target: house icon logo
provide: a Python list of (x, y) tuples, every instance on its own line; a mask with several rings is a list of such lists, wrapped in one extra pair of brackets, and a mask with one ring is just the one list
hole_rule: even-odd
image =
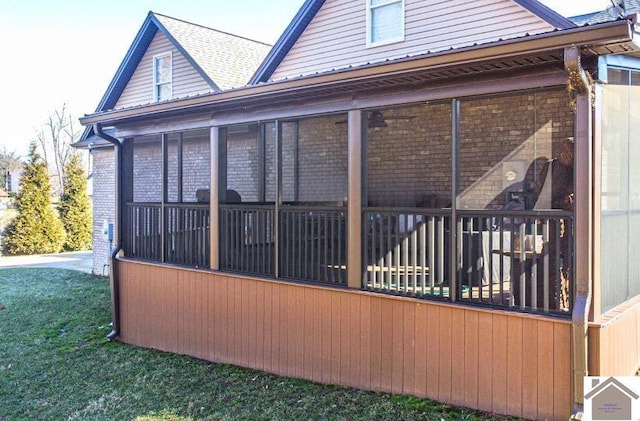
[(624, 421), (636, 420), (640, 415), (640, 396), (637, 391), (640, 391), (640, 377), (586, 377), (584, 385), (585, 394), (584, 407), (584, 419), (589, 420), (626, 420)]

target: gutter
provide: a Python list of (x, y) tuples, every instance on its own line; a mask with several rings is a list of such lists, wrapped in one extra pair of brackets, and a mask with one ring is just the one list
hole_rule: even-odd
[(584, 379), (588, 374), (588, 318), (592, 296), (592, 256), (590, 246), (593, 240), (592, 221), (592, 145), (592, 86), (591, 82), (581, 64), (580, 50), (575, 47), (565, 49), (565, 67), (568, 77), (568, 86), (574, 95), (576, 111), (576, 128), (574, 150), (574, 162), (583, 162), (588, 168), (575, 172), (575, 183), (574, 187), (575, 197), (575, 238), (583, 239), (575, 244), (575, 293), (571, 331), (573, 388), (572, 402), (573, 404), (571, 420), (582, 419), (584, 404)]
[(116, 243), (115, 248), (111, 251), (110, 260), (111, 270), (109, 271), (112, 303), (112, 331), (106, 336), (110, 340), (114, 340), (120, 335), (120, 309), (119, 278), (117, 268), (118, 255), (122, 248), (123, 229), (122, 228), (122, 217), (123, 213), (122, 208), (121, 194), (122, 190), (122, 179), (120, 172), (123, 157), (122, 150), (122, 144), (118, 139), (103, 132), (101, 123), (94, 123), (93, 130), (96, 135), (113, 145), (115, 150), (115, 170), (116, 184), (115, 188), (116, 208)]

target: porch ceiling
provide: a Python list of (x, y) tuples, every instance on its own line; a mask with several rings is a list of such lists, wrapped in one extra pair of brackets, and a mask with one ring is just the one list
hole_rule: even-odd
[(98, 113), (80, 118), (81, 123), (85, 125), (95, 124), (112, 125), (139, 122), (152, 119), (182, 116), (195, 113), (244, 112), (249, 109), (256, 109), (294, 101), (344, 96), (356, 96), (360, 93), (428, 85), (457, 78), (476, 78), (491, 74), (517, 73), (532, 69), (564, 69), (563, 58), (565, 48), (578, 46), (584, 58), (607, 54), (628, 54), (639, 50), (634, 40), (633, 21), (618, 21), (612, 23), (584, 27), (487, 44), (389, 61), (381, 64), (372, 64), (350, 69), (336, 71), (210, 94)]

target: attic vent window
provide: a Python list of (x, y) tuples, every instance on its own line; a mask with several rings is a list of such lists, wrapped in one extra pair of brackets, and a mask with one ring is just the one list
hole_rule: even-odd
[(367, 47), (372, 47), (387, 44), (404, 40), (404, 0), (366, 0), (367, 4)]
[(167, 100), (172, 98), (172, 53), (162, 54), (163, 55), (154, 56), (153, 63), (154, 94), (154, 101), (160, 101)]

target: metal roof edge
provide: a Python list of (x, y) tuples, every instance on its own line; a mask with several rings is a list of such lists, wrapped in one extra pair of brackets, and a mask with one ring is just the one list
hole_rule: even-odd
[(306, 0), (273, 47), (263, 61), (249, 81), (249, 85), (253, 85), (267, 81), (301, 35), (325, 1), (326, 0)]
[(416, 71), (422, 68), (438, 68), (473, 63), (478, 61), (510, 57), (572, 46), (591, 45), (603, 45), (608, 43), (629, 42), (633, 39), (629, 21), (614, 22), (545, 33), (522, 38), (505, 40), (486, 44), (439, 52), (420, 57), (414, 57), (333, 72), (249, 86), (185, 99), (165, 102), (89, 115), (80, 119), (81, 124), (86, 125), (98, 122), (112, 122), (135, 118), (145, 118), (182, 109), (191, 109), (216, 103), (224, 103), (232, 101), (245, 100), (320, 86), (378, 77), (382, 75), (399, 74), (409, 71)]
[(554, 10), (541, 3), (537, 0), (513, 0), (513, 1), (531, 12), (553, 26), (559, 29), (568, 29), (576, 27), (576, 24), (567, 18), (561, 15)]

